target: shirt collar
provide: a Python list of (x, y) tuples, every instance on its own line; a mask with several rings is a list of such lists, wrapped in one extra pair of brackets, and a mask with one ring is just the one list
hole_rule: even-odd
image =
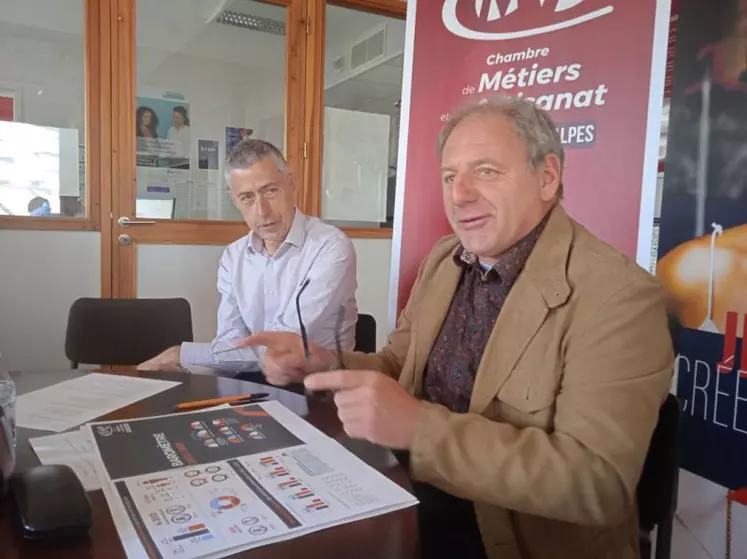
[[(297, 207), (294, 211), (294, 217), (289, 231), (278, 253), (281, 251), (286, 244), (292, 245), (298, 248), (302, 247), (305, 241), (306, 235), (306, 224), (308, 219)], [(257, 253), (262, 253), (264, 249), (262, 239), (250, 231), (248, 247), (250, 251)]]
[(479, 270), (486, 279), (493, 270), (504, 285), (512, 285), (518, 277), (542, 232), (552, 212), (548, 212), (539, 224), (529, 233), (501, 255), (491, 269), (485, 273), (482, 269), (477, 256), (463, 248), (460, 244), (454, 254), (455, 262), (463, 267), (472, 267)]

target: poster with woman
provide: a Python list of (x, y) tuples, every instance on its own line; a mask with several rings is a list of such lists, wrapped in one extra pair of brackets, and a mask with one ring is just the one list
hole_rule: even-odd
[(720, 2), (680, 0), (666, 161), (662, 197), (657, 274), (670, 295), (671, 311), (681, 326), (675, 335), (677, 392), (684, 406), (682, 467), (731, 490), (747, 486), (747, 356), (742, 340), (747, 331), (747, 0), (724, 0)]
[(191, 146), (189, 104), (180, 99), (139, 97), (135, 100), (137, 106), (135, 119), (137, 143), (138, 165), (147, 166), (189, 169), (190, 165)]

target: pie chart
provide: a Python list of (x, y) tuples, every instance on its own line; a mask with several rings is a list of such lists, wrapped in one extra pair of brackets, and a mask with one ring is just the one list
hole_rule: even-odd
[(210, 504), (211, 508), (218, 511), (225, 510), (229, 510), (234, 508), (238, 506), (241, 502), (239, 498), (235, 496), (220, 496), (213, 499)]

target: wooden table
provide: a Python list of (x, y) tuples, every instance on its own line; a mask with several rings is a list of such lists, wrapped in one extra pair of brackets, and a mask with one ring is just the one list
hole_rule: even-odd
[[(385, 451), (374, 446), (346, 439), (332, 403), (253, 383), (203, 375), (132, 373), (123, 374), (180, 381), (181, 385), (105, 416), (101, 419), (125, 419), (169, 413), (177, 402), (227, 395), (266, 391), (328, 435), (339, 440), (365, 461), (408, 490), (410, 486), (406, 472), (399, 466), (386, 466)], [(325, 530), (280, 543), (269, 545), (236, 556), (242, 557), (274, 559), (291, 557), (318, 558), (397, 559), (418, 557), (416, 508), (411, 508)], [(94, 509), (94, 523), (88, 538), (63, 544), (26, 541), (22, 537), (12, 498), (6, 497), (0, 504), (0, 556), (4, 559), (120, 558), (125, 556), (102, 491), (88, 493)], [(85, 374), (80, 371), (35, 371), (13, 373), (19, 395)], [(20, 471), (39, 463), (27, 439), (49, 433), (19, 428), (16, 471)]]

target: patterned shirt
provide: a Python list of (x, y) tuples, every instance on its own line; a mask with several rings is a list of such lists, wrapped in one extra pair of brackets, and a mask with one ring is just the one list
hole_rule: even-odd
[[(424, 399), (445, 406), (454, 412), (467, 413), (478, 367), (486, 344), (506, 298), (524, 266), (549, 217), (549, 212), (539, 225), (500, 257), (493, 267), (484, 271), (476, 256), (461, 248), (454, 252), (455, 262), (464, 269), (440, 332), (431, 350), (424, 373)], [(413, 490), (421, 504), (418, 508), (418, 517), (421, 534), (427, 534), (421, 544), (424, 557), (459, 557), (463, 559), (487, 559), (472, 502), (456, 497), (428, 484), (413, 481)]]
[(548, 219), (547, 215), (530, 233), (500, 256), (494, 266), (486, 271), (480, 264), (476, 256), (461, 248), (455, 252), (454, 259), (463, 269), (460, 280), (441, 330), (431, 350), (424, 373), (424, 394), (426, 400), (443, 405), (455, 412), (464, 413), (468, 411), (476, 373), (485, 347), (494, 325), (509, 293), (525, 264)]

